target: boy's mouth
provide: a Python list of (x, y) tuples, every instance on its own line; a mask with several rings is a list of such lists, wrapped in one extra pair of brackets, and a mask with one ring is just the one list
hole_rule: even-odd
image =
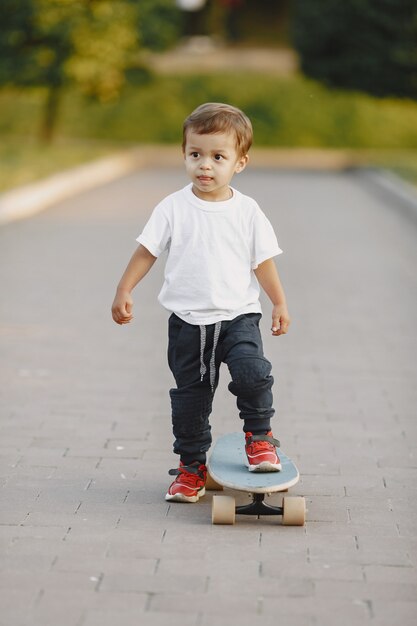
[(207, 182), (211, 182), (212, 181), (212, 177), (208, 176), (204, 176), (202, 175), (197, 177), (199, 181), (203, 183)]

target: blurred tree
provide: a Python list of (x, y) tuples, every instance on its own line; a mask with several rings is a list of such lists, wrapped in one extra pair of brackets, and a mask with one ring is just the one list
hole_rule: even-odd
[(378, 96), (386, 96), (417, 97), (417, 0), (346, 0), (342, 3), (338, 0), (293, 0), (293, 41), (301, 59), (301, 68), (308, 76), (318, 79), (331, 86), (363, 91)]
[(138, 5), (139, 13), (138, 29), (141, 43), (144, 47), (151, 50), (160, 51), (168, 48), (177, 42), (182, 33), (183, 23), (183, 13), (177, 5), (174, 0), (132, 0)]
[(50, 141), (54, 132), (62, 89), (67, 83), (74, 82), (83, 93), (106, 101), (117, 96), (124, 82), (125, 73), (138, 46), (135, 7), (129, 1), (91, 0), (18, 0), (2, 0), (0, 19), (0, 83), (23, 86), (41, 86), (47, 88), (44, 114), (41, 126), (41, 139)]
[(136, 6), (133, 2), (116, 0), (20, 0), (2, 0), (0, 11), (0, 84), (24, 86), (45, 86), (47, 94), (41, 129), (42, 140), (49, 141), (52, 137), (56, 122), (59, 102), (63, 86), (72, 82), (85, 94), (104, 101), (117, 97), (124, 83), (126, 71), (132, 63), (134, 54), (138, 49)]

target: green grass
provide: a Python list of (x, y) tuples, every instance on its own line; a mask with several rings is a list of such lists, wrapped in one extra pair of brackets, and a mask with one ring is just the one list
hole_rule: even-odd
[(316, 82), (297, 77), (278, 80), (272, 77), (245, 73), (201, 76), (161, 76), (139, 89), (130, 88), (119, 102), (100, 105), (94, 102), (84, 103), (73, 94), (66, 99), (61, 122), (61, 132), (68, 136), (147, 142), (175, 142), (180, 140), (182, 121), (194, 107), (205, 101), (223, 101), (230, 102), (243, 109), (253, 121), (256, 144), (266, 146), (340, 147), (357, 148), (417, 148), (417, 102), (390, 99), (378, 100), (369, 96), (329, 90)]
[(35, 139), (40, 123), (45, 93), (40, 89), (28, 91), (4, 90), (0, 91), (0, 190), (36, 179), (55, 171), (98, 157), (134, 143), (180, 143), (183, 118), (196, 106), (205, 101), (226, 101), (241, 107), (252, 119), (255, 135), (255, 146), (348, 149), (355, 152), (361, 162), (390, 168), (411, 181), (417, 182), (417, 102), (390, 98), (376, 99), (364, 94), (333, 91), (316, 82), (297, 76), (279, 79), (266, 75), (244, 72), (201, 75), (156, 76), (145, 85), (127, 87), (120, 100), (101, 104), (69, 91), (63, 97), (57, 132), (58, 139), (50, 146), (41, 145)]
[(102, 141), (96, 142), (84, 140), (73, 141), (69, 140), (59, 140), (50, 145), (43, 145), (34, 139), (24, 139), (17, 137), (2, 137), (0, 144), (0, 192), (21, 185), (30, 183), (58, 172), (113, 153), (124, 146)]

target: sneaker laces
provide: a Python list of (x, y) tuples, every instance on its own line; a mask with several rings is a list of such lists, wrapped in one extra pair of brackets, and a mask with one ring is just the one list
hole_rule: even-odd
[(251, 452), (258, 452), (264, 450), (270, 450), (272, 445), (275, 448), (280, 446), (280, 442), (271, 435), (253, 435), (250, 433), (246, 433), (246, 443), (247, 447), (251, 447)]
[(181, 465), (177, 468), (169, 470), (168, 474), (172, 476), (176, 476), (180, 478), (181, 483), (186, 484), (191, 486), (195, 486), (197, 480), (200, 479), (204, 482), (205, 478), (205, 471), (206, 469), (204, 465), (193, 464), (191, 465)]

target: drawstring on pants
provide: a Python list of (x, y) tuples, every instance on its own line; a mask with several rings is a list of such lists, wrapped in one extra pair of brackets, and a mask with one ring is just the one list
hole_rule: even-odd
[[(216, 373), (215, 366), (215, 353), (221, 329), (221, 321), (215, 323), (213, 345), (210, 361), (210, 370), (209, 374), (210, 378), (210, 384), (212, 392), (214, 392), (214, 386)], [(201, 381), (203, 381), (204, 376), (206, 373), (207, 369), (204, 362), (204, 354), (206, 343), (206, 325), (200, 325), (200, 371)]]

